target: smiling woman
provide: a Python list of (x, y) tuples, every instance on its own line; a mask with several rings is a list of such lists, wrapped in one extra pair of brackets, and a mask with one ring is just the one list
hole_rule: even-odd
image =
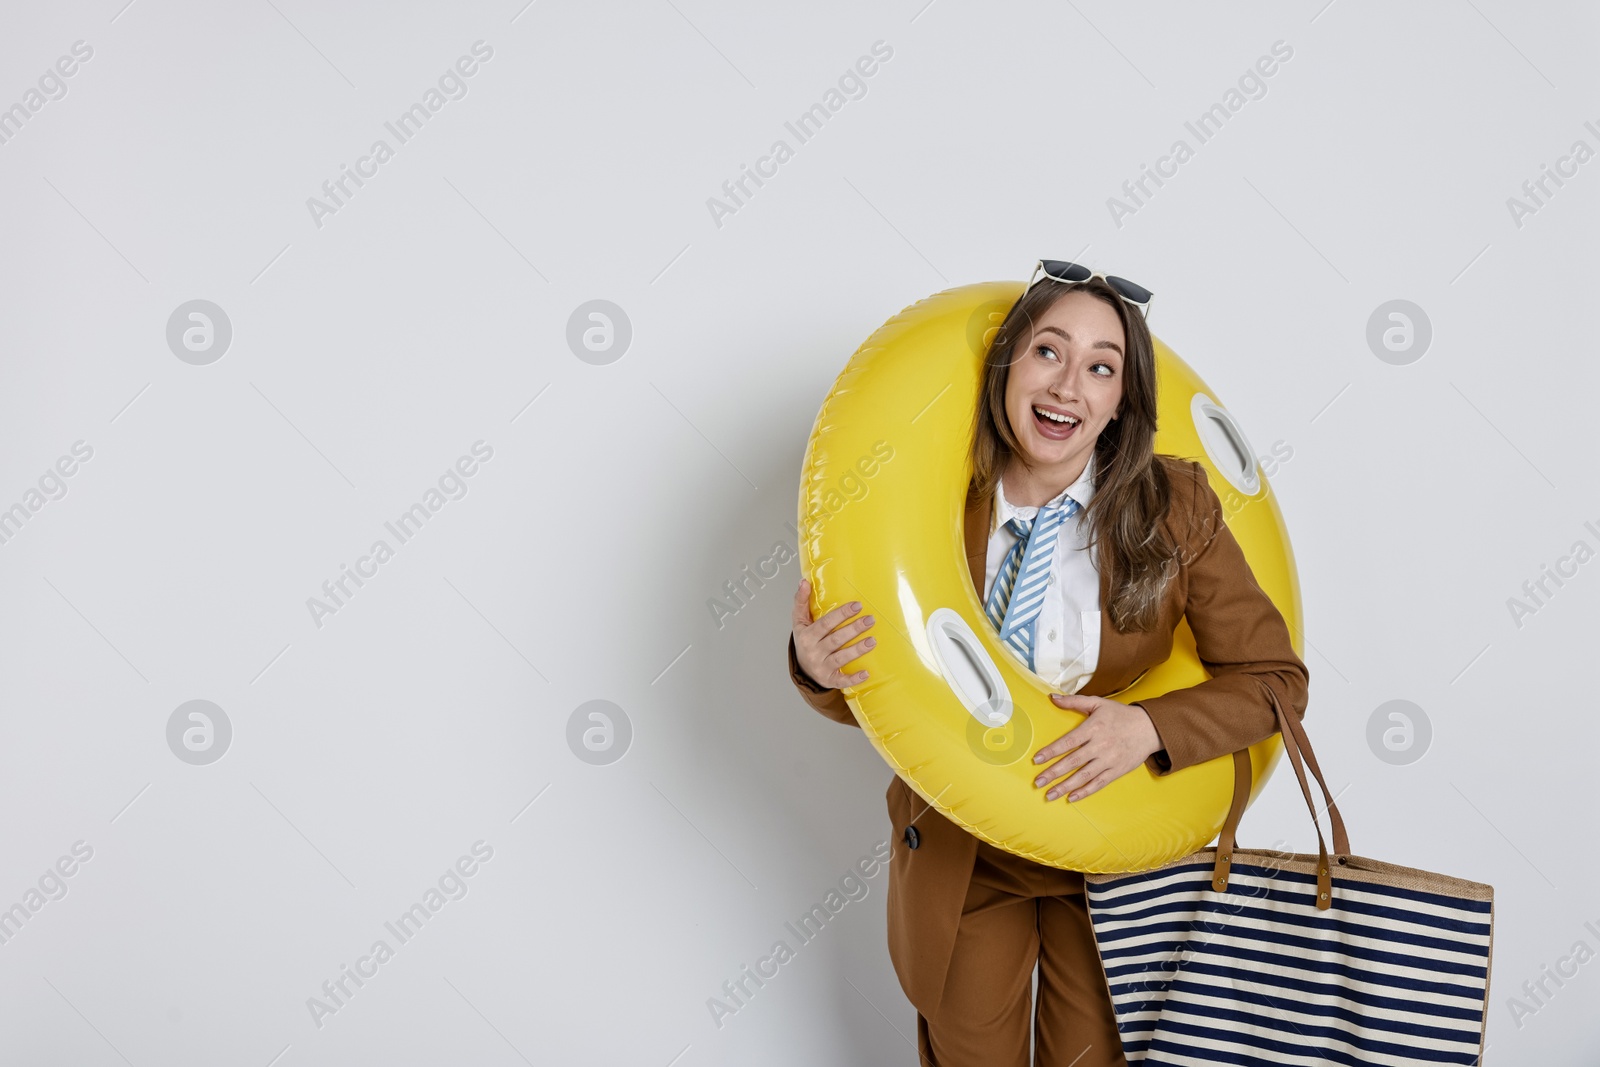
[[(1275, 704), (1303, 716), (1308, 678), (1286, 621), (1299, 619), (1298, 590), (1280, 516), (1246, 440), (1201, 380), (1145, 327), (1146, 289), (1047, 260), (1047, 277), (1025, 287), (1004, 283), (968, 286), (932, 296), (891, 319), (856, 352), (821, 408), (808, 446), (800, 490), (802, 582), (794, 604), (789, 673), (807, 703), (834, 720), (859, 726), (896, 773), (886, 795), (897, 842), (889, 879), (889, 954), (919, 1017), (919, 1050), (939, 1065), (1026, 1064), (1034, 961), (1038, 961), (1038, 1063), (1104, 1067), (1123, 1062), (1109, 994), (1085, 908), (1084, 872), (1145, 871), (1200, 849), (1220, 828), (1234, 798), (1255, 795), (1281, 752)], [(866, 499), (832, 514), (816, 505), (845, 458), (881, 435), (897, 453)], [(1009, 308), (993, 337), (975, 346), (969, 324), (1000, 300)], [(1255, 502), (1226, 515), (1212, 481)], [(866, 635), (878, 617), (892, 624)]]
[[(1079, 474), (1087, 461), (1089, 448), (1050, 449), (1051, 442), (1095, 440), (1115, 414), (1121, 399), (1122, 346), (1103, 338), (1088, 340), (1077, 346), (1088, 350), (1093, 361), (1081, 361), (1070, 373), (1076, 376), (1077, 407), (1059, 406), (1051, 400), (1065, 400), (1061, 387), (1068, 385), (1068, 376), (1060, 371), (1067, 363), (1066, 350), (1075, 340), (1064, 326), (1075, 325), (1074, 315), (1085, 324), (1079, 332), (1092, 338), (1097, 331), (1106, 329), (1109, 312), (1093, 297), (1073, 293), (1052, 306), (1038, 324), (1027, 354), (1012, 364), (1007, 384), (1007, 412), (1012, 426), (1026, 426), (1036, 438), (1028, 452), (1045, 456), (1057, 465), (1076, 466)], [(1075, 432), (1087, 423), (1087, 428), (1081, 435)]]
[[(861, 345), (822, 406), (808, 446), (799, 499), (801, 571), (815, 586), (799, 598), (791, 659), (800, 686), (832, 717), (861, 725), (885, 759), (923, 800), (982, 840), (1036, 863), (1094, 872), (1147, 869), (1184, 855), (1218, 832), (1232, 797), (1235, 770), (1224, 756), (1259, 743), (1254, 774), (1264, 779), (1277, 755), (1275, 716), (1256, 679), (1272, 679), (1285, 706), (1303, 708), (1303, 665), (1290, 647), (1281, 609), (1298, 619), (1298, 594), (1280, 516), (1241, 433), (1214, 447), (1205, 436), (1234, 424), (1194, 373), (1146, 330), (1141, 314), (1104, 281), (1074, 285), (1048, 280), (1023, 292), (1002, 283), (953, 289), (908, 308)], [(891, 442), (897, 458), (875, 476), (870, 496), (837, 511), (824, 506), (848, 460), (876, 440)], [(992, 338), (968, 332), (969, 319), (1006, 291), (1009, 310)], [(1210, 481), (1234, 488), (1253, 504), (1225, 515)], [(1084, 819), (1055, 817), (1040, 801), (1083, 804)], [(881, 647), (865, 631), (878, 616), (889, 619)], [(1204, 596), (1219, 621), (1186, 610)], [(868, 652), (877, 671), (849, 669)], [(1148, 291), (1112, 278), (1147, 304)], [(1200, 588), (1199, 577), (1219, 582), (1218, 593)], [(1119, 301), (1125, 321), (1097, 292)], [(850, 620), (863, 603), (873, 616)]]
[(1011, 354), (1004, 361), (991, 357), (983, 380), (971, 486), (979, 503), (992, 502), (1004, 479), (1004, 499), (1019, 507), (1041, 506), (1082, 475), (1092, 455), (1099, 459), (1093, 500), (1082, 500), (1078, 525), (1104, 535), (1099, 563), (1110, 566), (1114, 596), (1105, 608), (1114, 623), (1135, 631), (1147, 630), (1165, 578), (1162, 562), (1173, 554), (1173, 542), (1157, 522), (1168, 507), (1164, 481), (1153, 462), (1157, 414), (1156, 372), (1153, 343), (1147, 330), (1125, 331), (1118, 309), (1094, 290), (1063, 285), (1048, 277), (1024, 293), (996, 335), (990, 352)]

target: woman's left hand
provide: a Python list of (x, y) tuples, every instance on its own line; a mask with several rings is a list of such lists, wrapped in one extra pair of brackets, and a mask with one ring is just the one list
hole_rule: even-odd
[(1086, 720), (1037, 752), (1033, 762), (1040, 764), (1071, 752), (1036, 776), (1035, 786), (1043, 786), (1078, 771), (1071, 783), (1062, 783), (1049, 790), (1044, 799), (1053, 800), (1072, 790), (1069, 801), (1076, 801), (1092, 794), (1140, 764), (1163, 746), (1153, 722), (1142, 708), (1128, 705), (1103, 697), (1056, 693), (1051, 696), (1056, 706), (1087, 714)]

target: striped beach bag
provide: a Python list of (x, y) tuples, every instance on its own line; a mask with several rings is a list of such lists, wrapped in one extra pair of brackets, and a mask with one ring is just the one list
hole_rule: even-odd
[[(1251, 784), (1249, 751), (1235, 752), (1235, 795), (1217, 844), (1149, 872), (1085, 875), (1087, 909), (1128, 1063), (1152, 1065), (1480, 1065), (1492, 949), (1493, 889), (1490, 885), (1351, 855), (1345, 828), (1298, 717), (1287, 714), (1273, 695), (1279, 729), (1316, 827), (1320, 853), (1313, 855), (1233, 847)], [(1305, 770), (1307, 764), (1322, 789), (1332, 827), (1335, 850), (1330, 858)]]

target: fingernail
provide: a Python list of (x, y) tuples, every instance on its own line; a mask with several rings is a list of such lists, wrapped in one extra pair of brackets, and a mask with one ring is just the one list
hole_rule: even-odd
[(1042, 786), (1045, 784), (1045, 780), (1043, 776), (1035, 778), (1034, 784), (1037, 786)]
[(862, 621), (868, 624), (875, 622), (875, 616), (869, 615), (864, 616)]
[(876, 642), (875, 638), (869, 637), (863, 642), (863, 646), (870, 647), (875, 646)]
[(859, 601), (853, 601), (850, 606), (850, 611), (853, 613), (858, 611), (861, 609), (861, 605)]

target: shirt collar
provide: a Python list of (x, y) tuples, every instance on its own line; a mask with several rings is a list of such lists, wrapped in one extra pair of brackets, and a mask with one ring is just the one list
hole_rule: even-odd
[[(1078, 502), (1081, 508), (1087, 508), (1094, 494), (1097, 457), (1091, 454), (1091, 459), (1078, 479), (1047, 503), (1047, 506), (1059, 505), (1069, 497)], [(1004, 498), (1003, 480), (996, 486), (990, 531), (991, 535), (1012, 518), (1019, 515), (1028, 519), (1036, 518), (1039, 508), (1035, 506), (1025, 507), (1016, 507)]]

